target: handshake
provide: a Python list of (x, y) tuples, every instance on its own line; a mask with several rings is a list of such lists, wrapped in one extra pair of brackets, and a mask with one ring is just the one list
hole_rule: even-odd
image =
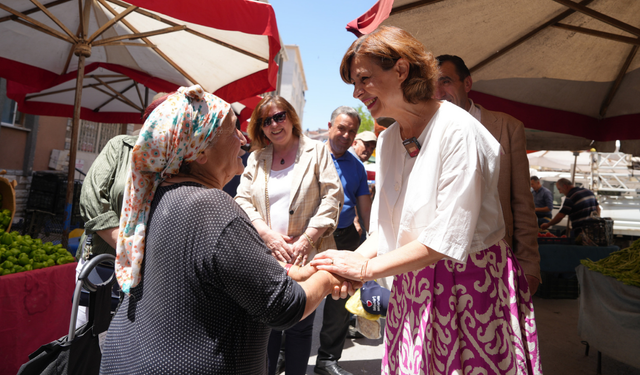
[(318, 279), (322, 275), (324, 279), (323, 283), (328, 286), (333, 299), (347, 298), (353, 295), (357, 289), (361, 288), (364, 282), (369, 279), (367, 276), (367, 267), (369, 260), (354, 252), (350, 251), (329, 250), (319, 254), (306, 266), (302, 265), (298, 267), (291, 267), (288, 274), (293, 279), (299, 282), (305, 282), (315, 275), (314, 279)]

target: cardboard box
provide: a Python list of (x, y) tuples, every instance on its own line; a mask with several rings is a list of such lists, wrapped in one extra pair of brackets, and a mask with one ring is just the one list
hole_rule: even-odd
[(54, 149), (51, 153), (49, 164), (49, 168), (60, 171), (68, 167), (69, 155), (69, 150), (58, 150)]

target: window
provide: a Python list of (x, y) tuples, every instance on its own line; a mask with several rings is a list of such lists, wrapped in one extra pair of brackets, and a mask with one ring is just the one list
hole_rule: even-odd
[[(79, 151), (91, 153), (99, 153), (110, 139), (120, 134), (121, 124), (110, 124), (81, 120), (78, 136), (77, 150)], [(72, 119), (69, 119), (67, 126), (67, 141), (65, 145), (65, 149), (69, 149), (69, 145), (71, 136)]]
[(23, 127), (22, 120), (22, 114), (17, 109), (17, 103), (10, 99), (6, 98), (4, 101), (1, 120), (2, 124), (14, 126)]

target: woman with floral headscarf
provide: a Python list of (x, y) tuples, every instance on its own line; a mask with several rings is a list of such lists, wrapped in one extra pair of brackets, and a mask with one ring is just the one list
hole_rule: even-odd
[(270, 327), (287, 328), (313, 312), (326, 294), (331, 293), (334, 298), (346, 297), (349, 288), (327, 272), (317, 272), (311, 267), (288, 266), (284, 268), (274, 259), (242, 209), (221, 189), (233, 176), (242, 172), (241, 147), (246, 139), (234, 128), (235, 116), (227, 103), (195, 86), (179, 89), (154, 110), (145, 123), (131, 155), (131, 168), (126, 184), (116, 252), (116, 276), (125, 296), (109, 328), (104, 346), (101, 370), (102, 374), (207, 373), (230, 374), (265, 374), (267, 370), (266, 345)]

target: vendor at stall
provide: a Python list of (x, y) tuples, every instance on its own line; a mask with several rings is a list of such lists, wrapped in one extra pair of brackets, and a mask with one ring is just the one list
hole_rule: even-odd
[(586, 220), (594, 216), (600, 216), (600, 208), (597, 200), (593, 192), (585, 188), (575, 187), (569, 179), (561, 178), (556, 183), (557, 190), (566, 196), (562, 206), (560, 212), (553, 217), (550, 222), (540, 225), (540, 229), (546, 229), (558, 223), (568, 214), (574, 236), (582, 231), (581, 227), (586, 224)]
[(532, 176), (530, 180), (531, 180), (531, 186), (535, 209), (536, 217), (537, 215), (538, 226), (548, 222), (552, 219), (553, 201), (553, 193), (548, 189), (543, 186), (537, 176)]

